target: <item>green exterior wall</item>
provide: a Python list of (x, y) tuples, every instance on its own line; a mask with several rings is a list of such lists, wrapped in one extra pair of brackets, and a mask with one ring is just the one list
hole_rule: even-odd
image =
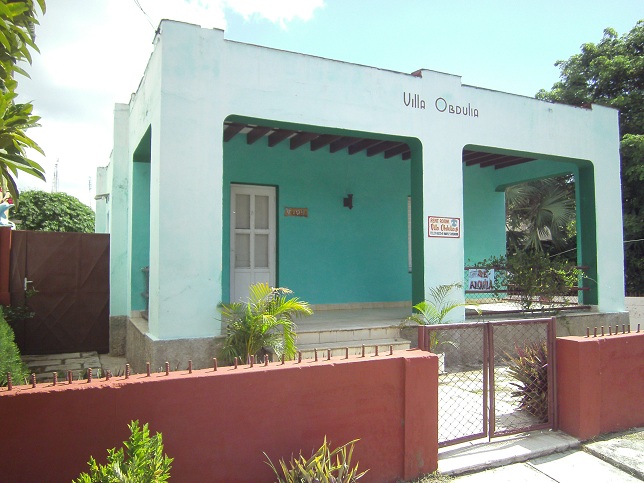
[[(406, 301), (411, 300), (411, 275), (408, 270), (407, 201), (411, 193), (410, 178), (410, 162), (397, 157), (387, 160), (381, 155), (367, 157), (365, 152), (348, 155), (346, 150), (330, 155), (328, 147), (312, 152), (308, 149), (290, 150), (288, 140), (269, 149), (267, 137), (251, 145), (247, 144), (245, 135), (239, 135), (224, 144), (223, 255), (222, 293), (225, 301), (229, 299), (230, 199), (230, 183), (271, 185), (277, 187), (277, 285), (291, 288), (298, 297), (316, 304)], [(284, 217), (284, 207), (308, 208), (308, 217)], [(353, 193), (353, 209), (344, 208), (342, 199)]]
[(498, 183), (493, 168), (483, 169), (477, 166), (463, 167), (464, 219), (462, 223), (463, 229), (465, 260), (466, 265), (474, 264), (492, 256), (504, 256), (506, 249), (505, 220), (505, 193), (496, 191)]
[(150, 240), (150, 175), (151, 171), (150, 154), (150, 131), (148, 130), (134, 156), (132, 171), (132, 206), (131, 287), (131, 310), (147, 310), (147, 299), (141, 294), (147, 290), (146, 283), (146, 276), (141, 269), (149, 266)]

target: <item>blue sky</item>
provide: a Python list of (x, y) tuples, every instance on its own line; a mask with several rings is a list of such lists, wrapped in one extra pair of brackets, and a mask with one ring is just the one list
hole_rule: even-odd
[(20, 178), (20, 187), (50, 190), (54, 163), (59, 159), (59, 188), (90, 204), (94, 195), (89, 188), (90, 177), (93, 186), (97, 166), (106, 166), (111, 151), (113, 106), (116, 101), (126, 103), (137, 87), (152, 48), (153, 29), (163, 17), (224, 29), (228, 39), (408, 73), (423, 68), (460, 75), (464, 84), (529, 96), (557, 81), (559, 72), (553, 63), (577, 53), (584, 42), (599, 42), (605, 27), (613, 27), (620, 35), (629, 31), (644, 14), (644, 3), (640, 0), (495, 1), (363, 0), (137, 0), (146, 15), (137, 6), (135, 0), (48, 0), (46, 13), (37, 32), (40, 51), (30, 69), (32, 80), (22, 80), (20, 84), (21, 99), (33, 101), (42, 126), (29, 132), (48, 154), (45, 158), (34, 156), (47, 170), (48, 184), (43, 184), (24, 176)]

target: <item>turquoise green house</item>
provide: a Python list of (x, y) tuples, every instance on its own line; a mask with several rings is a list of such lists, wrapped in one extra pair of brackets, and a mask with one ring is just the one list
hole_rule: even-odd
[[(114, 117), (114, 145), (110, 165), (99, 170), (97, 229), (111, 233), (111, 316), (127, 326), (129, 346), (148, 355), (158, 346), (170, 351), (203, 345), (221, 332), (217, 304), (245, 298), (249, 284), (262, 281), (290, 288), (300, 297), (319, 307), (409, 306), (423, 298), (426, 288), (463, 279), (465, 262), (505, 253), (505, 187), (533, 179), (572, 173), (576, 176), (579, 263), (589, 266), (593, 285), (583, 301), (603, 313), (624, 311), (622, 232), (617, 111), (599, 106), (582, 109), (464, 85), (459, 77), (422, 69), (410, 75), (225, 40), (223, 31), (163, 20), (155, 39), (155, 48), (141, 83), (128, 104), (117, 104)], [(149, 318), (144, 328), (137, 322), (142, 312)]]

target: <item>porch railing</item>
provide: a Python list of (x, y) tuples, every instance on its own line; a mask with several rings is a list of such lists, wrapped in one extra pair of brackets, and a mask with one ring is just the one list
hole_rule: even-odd
[[(579, 307), (584, 305), (582, 301), (581, 293), (589, 291), (589, 287), (583, 285), (580, 277), (576, 286), (558, 283), (541, 287), (536, 283), (532, 286), (526, 288), (506, 281), (512, 277), (508, 277), (508, 270), (502, 266), (465, 266), (464, 273), (465, 302), (482, 306), (494, 306), (500, 310), (523, 311), (545, 311)], [(589, 267), (585, 266), (575, 266), (574, 270), (586, 273)]]

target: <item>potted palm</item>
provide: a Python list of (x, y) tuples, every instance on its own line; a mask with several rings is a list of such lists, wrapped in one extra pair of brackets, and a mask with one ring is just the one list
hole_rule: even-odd
[(259, 283), (250, 286), (248, 301), (228, 304), (222, 304), (221, 313), (227, 325), (225, 332), (226, 337), (222, 350), (224, 358), (231, 363), (236, 356), (243, 362), (263, 351), (273, 352), (277, 357), (293, 358), (296, 353), (295, 341), (296, 337), (296, 325), (294, 321), (298, 316), (307, 316), (313, 313), (308, 303), (300, 300), (296, 297), (288, 297), (293, 292), (287, 288), (280, 288), (270, 287), (265, 283)]
[[(452, 300), (449, 297), (453, 290), (462, 289), (462, 284), (458, 282), (441, 285), (428, 289), (429, 298), (413, 306), (414, 312), (407, 320), (413, 321), (419, 325), (438, 325), (447, 323), (445, 319), (451, 311), (459, 307), (463, 307), (469, 304)], [(429, 331), (429, 350), (439, 356), (439, 372), (445, 373), (445, 356), (444, 352), (437, 352), (439, 345), (446, 344), (456, 347), (456, 345), (453, 341), (445, 340), (441, 340), (438, 331)], [(479, 313), (479, 309), (475, 308)]]

